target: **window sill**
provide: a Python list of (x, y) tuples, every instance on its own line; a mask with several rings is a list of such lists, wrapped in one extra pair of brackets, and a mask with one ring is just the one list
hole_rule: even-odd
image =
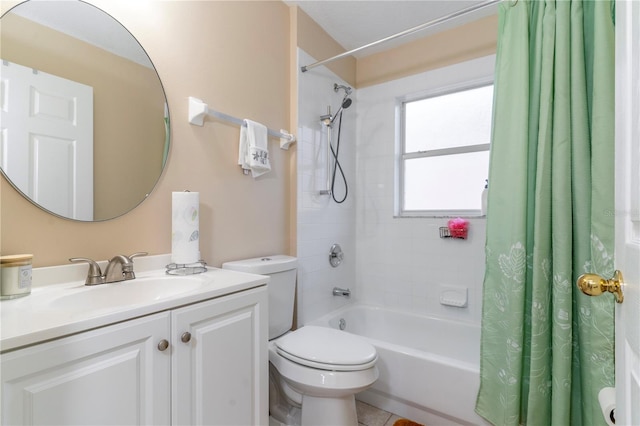
[(418, 211), (406, 212), (398, 214), (394, 214), (394, 219), (400, 219), (407, 218), (411, 219), (420, 218), (430, 218), (439, 219), (448, 218), (446, 219), (461, 217), (459, 218), (474, 219), (486, 218), (486, 214), (482, 214), (480, 210), (473, 210), (445, 211), (447, 210), (437, 211)]

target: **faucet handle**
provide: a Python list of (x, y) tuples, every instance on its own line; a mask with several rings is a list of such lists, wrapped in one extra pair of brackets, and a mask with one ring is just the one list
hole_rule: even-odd
[(134, 259), (132, 258), (146, 256), (148, 255), (148, 252), (137, 252), (128, 256), (129, 259)]
[(69, 261), (74, 263), (85, 262), (89, 264), (88, 274), (84, 285), (95, 285), (104, 283), (104, 277), (102, 274), (101, 269), (97, 262), (91, 259), (87, 258), (70, 258)]
[(135, 279), (135, 273), (133, 269), (133, 259), (136, 257), (147, 256), (149, 252), (137, 252), (131, 255), (127, 256), (126, 256), (129, 262), (129, 263), (124, 266), (123, 269), (124, 279), (127, 280)]

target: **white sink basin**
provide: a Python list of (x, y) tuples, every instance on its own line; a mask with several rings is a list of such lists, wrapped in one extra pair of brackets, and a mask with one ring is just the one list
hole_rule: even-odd
[(175, 276), (165, 276), (161, 277), (148, 277), (114, 283), (103, 284), (94, 286), (86, 286), (80, 289), (76, 288), (70, 289), (68, 293), (49, 301), (49, 307), (70, 310), (81, 308), (94, 310), (149, 303), (173, 297), (180, 294), (190, 292), (204, 285), (205, 281), (193, 277)]
[(136, 260), (136, 279), (114, 283), (91, 286), (84, 285), (88, 267), (82, 263), (33, 269), (33, 287), (30, 296), (0, 302), (0, 351), (7, 351), (72, 334), (201, 302), (266, 285), (268, 277), (210, 267), (204, 272), (192, 275), (166, 275), (166, 267), (171, 261), (171, 254), (143, 257)]

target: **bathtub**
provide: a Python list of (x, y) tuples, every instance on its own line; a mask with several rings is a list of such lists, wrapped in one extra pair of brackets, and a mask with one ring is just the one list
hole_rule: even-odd
[(479, 385), (480, 326), (474, 324), (406, 313), (369, 305), (352, 304), (333, 312), (309, 324), (340, 329), (340, 321), (344, 320), (344, 331), (365, 337), (376, 347), (379, 358), (377, 365), (381, 375), (371, 389), (357, 395), (357, 399), (383, 409), (424, 424), (435, 425), (484, 425), (489, 424), (474, 412), (475, 401)]

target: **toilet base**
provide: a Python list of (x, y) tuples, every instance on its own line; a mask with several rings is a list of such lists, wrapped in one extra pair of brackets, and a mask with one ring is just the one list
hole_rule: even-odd
[(357, 414), (354, 395), (349, 395), (341, 397), (326, 398), (303, 395), (301, 422), (302, 426), (324, 426), (328, 425), (345, 426), (358, 426)]
[(303, 396), (303, 401), (302, 410), (296, 407), (288, 406), (271, 407), (270, 425), (285, 426), (325, 426), (329, 425), (338, 426), (358, 426), (357, 416), (354, 395), (338, 398), (321, 398), (317, 397)]
[(276, 368), (270, 363), (269, 367), (270, 377), (269, 397), (270, 419), (270, 425), (283, 426), (358, 426), (354, 393), (346, 395), (329, 397), (312, 396), (301, 394), (293, 389), (289, 385), (279, 374)]

